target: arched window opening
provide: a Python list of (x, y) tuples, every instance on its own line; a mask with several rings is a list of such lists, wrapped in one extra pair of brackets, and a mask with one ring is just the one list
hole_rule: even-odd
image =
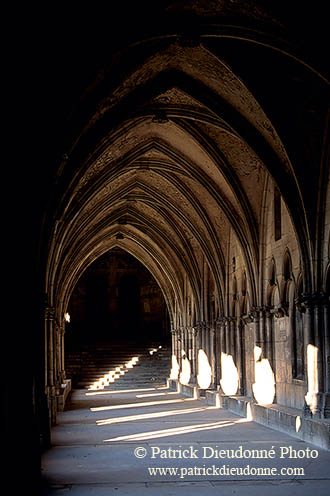
[(283, 260), (283, 277), (285, 281), (291, 280), (292, 278), (292, 265), (291, 258), (289, 250), (286, 250)]
[(281, 303), (285, 312), (289, 312), (289, 309), (292, 309), (294, 305), (294, 298), (292, 290), (291, 291), (292, 285), (292, 278), (293, 280), (292, 271), (292, 265), (291, 258), (289, 250), (286, 250), (283, 259), (282, 271), (281, 298)]
[(275, 263), (274, 259), (272, 259), (270, 264), (269, 273), (269, 283), (271, 287), (275, 286), (276, 282), (276, 270)]
[(237, 299), (237, 281), (236, 276), (233, 277), (232, 288), (232, 297), (233, 301), (236, 301)]

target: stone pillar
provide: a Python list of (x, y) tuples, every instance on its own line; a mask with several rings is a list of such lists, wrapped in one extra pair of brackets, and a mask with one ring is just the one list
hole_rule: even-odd
[(244, 367), (243, 344), (243, 335), (242, 337), (244, 326), (241, 318), (236, 319), (236, 364), (238, 371), (238, 378), (239, 382), (238, 387), (238, 394), (243, 395), (245, 391), (244, 384)]
[(234, 317), (229, 317), (229, 322), (230, 344), (229, 353), (232, 357), (235, 364), (236, 362), (236, 342), (235, 344), (236, 338), (236, 318)]
[(225, 352), (228, 356), (230, 353), (230, 322), (228, 317), (225, 317)]
[(195, 330), (195, 335), (196, 357), (195, 368), (196, 382), (197, 380), (197, 376), (199, 372), (198, 367), (199, 367), (198, 362), (198, 355), (199, 351), (202, 347), (202, 326), (200, 322), (196, 325)]
[[(172, 351), (171, 355), (174, 355), (176, 357), (177, 363), (179, 363), (178, 356), (178, 335), (177, 330), (172, 328), (171, 330), (172, 344)], [(172, 377), (173, 369), (173, 365), (172, 356), (171, 357), (171, 375)]]
[[(256, 347), (261, 348), (260, 326), (259, 313), (259, 309), (258, 307), (254, 307), (251, 312), (251, 316), (254, 326), (254, 352), (255, 354)], [(253, 368), (253, 377), (251, 377), (252, 381), (252, 383), (255, 383), (256, 379), (255, 372), (255, 368), (256, 364), (255, 359), (255, 355), (253, 358), (254, 365)]]
[(308, 388), (305, 400), (304, 414), (310, 417), (321, 418), (329, 415), (330, 404), (329, 395), (325, 390), (326, 382), (324, 376), (324, 371), (326, 371), (328, 366), (325, 362), (328, 346), (327, 339), (329, 331), (324, 327), (326, 314), (325, 307), (327, 303), (324, 293), (318, 293), (306, 294), (301, 295), (301, 300), (305, 307), (306, 311), (305, 315), (304, 336), (306, 351), (306, 361), (305, 366)]
[(212, 373), (212, 384), (215, 388), (217, 382), (216, 381), (216, 333), (215, 324), (213, 320), (210, 324), (209, 328), (210, 344), (210, 362)]
[(55, 330), (55, 309), (52, 307), (47, 307), (45, 310), (45, 332), (47, 336), (47, 372), (46, 393), (48, 400), (49, 416), (50, 424), (53, 425), (56, 423), (56, 400), (55, 377), (55, 361), (56, 357)]
[(61, 376), (60, 378), (62, 384), (66, 378), (65, 365), (65, 329), (63, 325), (60, 329), (60, 363)]
[(180, 364), (181, 348), (181, 337), (179, 328), (176, 328), (175, 330), (176, 334), (177, 352), (177, 358), (178, 364)]
[[(305, 294), (301, 297), (305, 307), (304, 335), (305, 357), (304, 363), (305, 369), (305, 375), (307, 382), (307, 390), (310, 395), (314, 392), (314, 386), (311, 376), (310, 378), (309, 367), (311, 367), (310, 361), (311, 359), (308, 354), (308, 346), (313, 344), (312, 334), (313, 312), (313, 308), (311, 304), (311, 299)], [(310, 406), (305, 402), (304, 411), (304, 416), (312, 416), (312, 412)]]
[(223, 334), (223, 328), (221, 323), (221, 319), (217, 319), (215, 323), (215, 360), (216, 364), (215, 369), (215, 384), (218, 385), (220, 384), (221, 372), (221, 352), (223, 348), (223, 342), (222, 344)]
[(190, 382), (192, 383), (196, 383), (196, 336), (197, 332), (196, 328), (193, 327), (189, 327), (189, 336), (190, 346), (189, 357), (191, 368), (191, 377)]
[(201, 323), (201, 347), (206, 354), (207, 354), (206, 345), (206, 323), (207, 322), (203, 321)]
[(55, 378), (56, 393), (58, 396), (61, 382), (62, 382), (62, 369), (61, 364), (62, 366), (61, 337), (61, 329), (57, 322), (55, 324), (55, 372), (54, 370)]
[(259, 317), (259, 328), (260, 346), (262, 350), (262, 357), (264, 358), (268, 358), (267, 356), (266, 335), (266, 321), (265, 308), (263, 307), (258, 307)]
[(255, 346), (262, 348), (261, 347), (261, 341), (260, 328), (259, 311), (259, 307), (254, 307), (252, 310), (251, 315), (253, 319), (254, 327), (254, 338)]
[(266, 307), (265, 320), (266, 318), (265, 327), (265, 336), (266, 344), (265, 348), (266, 352), (266, 356), (268, 359), (273, 371), (275, 376), (275, 365), (274, 361), (273, 344), (273, 315), (271, 312), (269, 307)]
[(176, 355), (177, 350), (176, 333), (176, 332), (172, 327), (171, 331), (172, 347), (172, 355)]
[(325, 328), (324, 338), (325, 372), (325, 391), (330, 393), (330, 331), (329, 308), (329, 297), (325, 296), (323, 304), (324, 330)]
[(226, 319), (224, 318), (222, 318), (218, 320), (220, 329), (220, 359), (221, 357), (221, 353), (226, 353)]
[(183, 352), (187, 357), (187, 347), (186, 332), (186, 328), (183, 326), (180, 327), (181, 341), (182, 347), (181, 358), (181, 362), (182, 364), (183, 356)]
[(323, 302), (323, 307), (324, 329), (325, 329), (324, 336), (324, 353), (325, 375), (325, 394), (323, 410), (323, 417), (329, 419), (330, 417), (330, 332), (329, 309), (329, 296), (325, 295)]

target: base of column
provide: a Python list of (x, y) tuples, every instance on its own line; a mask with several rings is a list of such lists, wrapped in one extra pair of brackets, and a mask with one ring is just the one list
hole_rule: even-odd
[(64, 380), (60, 387), (56, 397), (57, 405), (57, 411), (60, 412), (64, 411), (65, 403), (68, 396), (71, 390), (72, 385), (71, 384), (71, 379), (66, 379), (68, 380)]
[(305, 402), (303, 412), (304, 417), (309, 418), (317, 418), (315, 419), (326, 418), (324, 415), (325, 406), (324, 403), (324, 393), (312, 393), (308, 392), (305, 397)]
[(330, 419), (330, 393), (324, 393), (323, 396), (322, 415), (322, 417), (326, 419)]

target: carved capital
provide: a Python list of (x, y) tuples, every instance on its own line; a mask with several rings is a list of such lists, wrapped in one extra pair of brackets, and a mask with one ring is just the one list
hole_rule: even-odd
[(245, 314), (240, 317), (243, 324), (246, 325), (253, 322), (253, 316), (250, 314)]
[(272, 306), (265, 306), (265, 315), (268, 319), (269, 318), (273, 317), (274, 311), (273, 313), (274, 307)]
[(303, 293), (300, 297), (299, 299), (303, 305), (307, 308), (313, 307), (315, 306), (326, 305), (330, 302), (327, 296), (324, 292), (320, 291), (321, 292), (307, 293)]
[(271, 309), (271, 313), (277, 318), (281, 318), (288, 315), (288, 309), (286, 305), (278, 305)]
[(259, 320), (260, 316), (261, 307), (257, 306), (253, 306), (255, 307), (252, 307), (250, 312), (249, 315), (253, 322), (257, 322)]
[(306, 312), (306, 308), (305, 304), (302, 299), (300, 294), (300, 296), (295, 299), (294, 301), (296, 308), (300, 313), (304, 313)]
[(217, 319), (216, 324), (218, 326), (223, 327), (225, 324), (226, 319), (225, 317), (221, 317)]
[(196, 337), (197, 336), (199, 331), (197, 327), (192, 327), (191, 329), (191, 333), (193, 337)]

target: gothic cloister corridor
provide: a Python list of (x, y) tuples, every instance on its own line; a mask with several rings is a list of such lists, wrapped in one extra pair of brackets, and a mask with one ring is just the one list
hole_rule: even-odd
[[(10, 63), (4, 73), (11, 90), (2, 96), (10, 108), (8, 148), (12, 155), (3, 168), (10, 175), (3, 182), (6, 193), (4, 268), (10, 272), (2, 310), (10, 322), (3, 327), (3, 417), (5, 462), (22, 476), (10, 478), (13, 490), (20, 483), (36, 495), (44, 482), (43, 462), (49, 479), (65, 485), (51, 490), (58, 494), (90, 490), (80, 484), (90, 476), (112, 484), (127, 476), (126, 468), (132, 466), (131, 477), (145, 489), (146, 466), (129, 451), (149, 431), (173, 429), (173, 436), (154, 438), (163, 443), (211, 442), (239, 447), (240, 440), (270, 449), (281, 441), (321, 451), (319, 459), (306, 459), (306, 477), (292, 479), (292, 490), (310, 491), (327, 484), (328, 475), (324, 469), (330, 447), (330, 342), (329, 327), (330, 269), (330, 84), (328, 15), (325, 2), (246, 0), (160, 0), (156, 2), (123, 0), (74, 8), (46, 5), (43, 12), (30, 4), (6, 19), (11, 30), (5, 48)], [(218, 491), (209, 480), (174, 480), (172, 486), (197, 492), (204, 481), (209, 491)], [(169, 388), (144, 391), (160, 399), (156, 405), (140, 392), (108, 393), (119, 386), (125, 389)], [(104, 458), (100, 473), (95, 460), (100, 455), (109, 456), (109, 471)], [(74, 463), (74, 451), (81, 444), (81, 467)], [(93, 452), (94, 468), (88, 469), (89, 448)], [(236, 492), (235, 480), (222, 490)], [(243, 473), (239, 490), (250, 482)], [(266, 491), (280, 489), (278, 481)], [(207, 423), (213, 426), (187, 428)], [(113, 458), (118, 444), (120, 456)]]

